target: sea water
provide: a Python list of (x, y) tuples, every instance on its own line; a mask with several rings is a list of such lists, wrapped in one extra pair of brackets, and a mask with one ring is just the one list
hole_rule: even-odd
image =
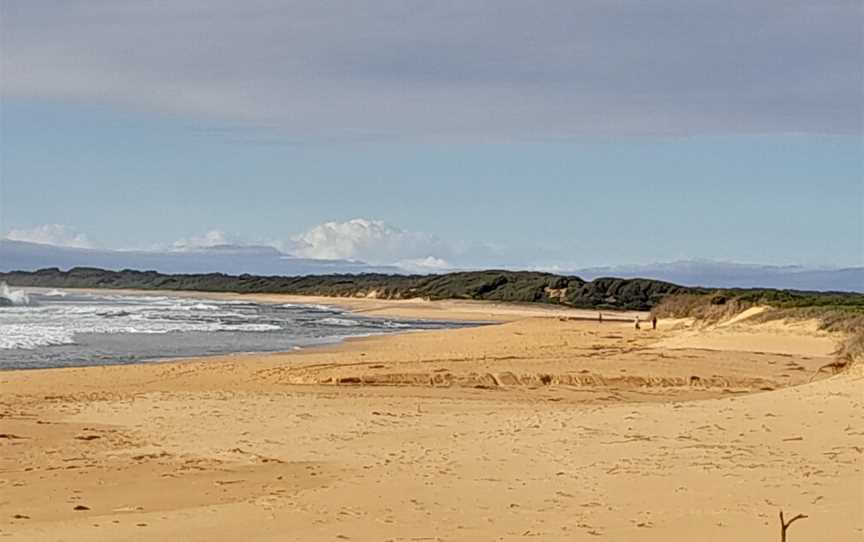
[(331, 306), (296, 304), (275, 304), (195, 298), (156, 294), (125, 295), (60, 291), (24, 291), (0, 285), (0, 369), (40, 368), (132, 363), (156, 360), (232, 353), (288, 351), (304, 347), (337, 342), (345, 338), (403, 331), (441, 329), (467, 325), (462, 323), (363, 317)]

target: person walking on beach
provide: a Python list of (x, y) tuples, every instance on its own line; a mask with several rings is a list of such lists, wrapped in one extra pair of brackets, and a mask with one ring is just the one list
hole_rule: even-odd
[(640, 317), (637, 315), (634, 320), (634, 326), (636, 330), (637, 330), (641, 329), (640, 322)]
[(602, 324), (603, 322), (603, 317), (602, 312), (598, 312), (598, 322)]
[(654, 315), (652, 315), (651, 324), (652, 322), (652, 330), (656, 330), (657, 326), (657, 317)]

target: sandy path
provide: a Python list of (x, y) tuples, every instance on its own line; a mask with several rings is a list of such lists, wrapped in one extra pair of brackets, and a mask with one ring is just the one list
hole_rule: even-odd
[[(864, 389), (861, 375), (841, 375), (806, 384), (836, 337), (815, 335), (791, 354), (783, 337), (800, 336), (802, 329), (777, 326), (755, 330), (741, 323), (723, 328), (724, 338), (746, 333), (758, 349), (743, 352), (709, 342), (716, 331), (687, 328), (637, 332), (619, 323), (600, 324), (557, 318), (530, 318), (497, 326), (372, 338), (293, 355), (227, 357), (197, 362), (0, 373), (2, 430), (0, 462), (0, 533), (12, 540), (266, 540), (777, 540), (777, 510), (810, 515), (790, 530), (790, 540), (861, 540), (864, 535)], [(687, 348), (664, 346), (682, 337), (691, 342)], [(703, 332), (708, 343), (692, 343)], [(767, 343), (751, 337), (766, 333)]]

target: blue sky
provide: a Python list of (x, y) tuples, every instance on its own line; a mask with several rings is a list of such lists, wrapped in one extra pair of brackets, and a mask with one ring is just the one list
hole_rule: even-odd
[(573, 267), (703, 258), (765, 263), (846, 266), (863, 264), (864, 150), (862, 143), (862, 43), (858, 3), (828, 2), (818, 10), (808, 3), (766, 2), (756, 8), (673, 2), (651, 10), (636, 2), (578, 4), (548, 1), (546, 14), (527, 16), (516, 2), (423, 5), (381, 1), (364, 10), (339, 13), (302, 3), (251, 2), (241, 14), (233, 3), (68, 3), (4, 1), (3, 5), (2, 168), (0, 182), (0, 230), (13, 238), (114, 248), (152, 248), (223, 242), (274, 244), (287, 251), (315, 257), (353, 257), (386, 263), (429, 256), (457, 266)]

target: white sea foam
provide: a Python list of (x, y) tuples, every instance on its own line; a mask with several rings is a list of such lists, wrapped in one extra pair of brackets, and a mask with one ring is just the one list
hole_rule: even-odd
[(31, 349), (47, 346), (75, 344), (75, 337), (82, 334), (162, 334), (178, 332), (259, 332), (278, 331), (281, 327), (271, 322), (260, 322), (261, 316), (255, 312), (239, 312), (238, 304), (204, 303), (199, 300), (153, 296), (102, 296), (90, 294), (69, 302), (68, 297), (48, 296), (40, 306), (28, 305), (31, 300), (22, 292), (11, 290), (4, 284), (0, 284), (0, 293), (9, 305), (0, 309), (0, 349)]
[(222, 325), (214, 331), (234, 331), (257, 332), (274, 331), (282, 329), (281, 327), (271, 324), (238, 324), (234, 325)]
[(388, 320), (386, 320), (381, 323), (382, 327), (389, 328), (397, 329), (408, 328), (412, 325), (405, 323), (393, 322)]
[(333, 317), (328, 317), (320, 320), (319, 322), (324, 325), (342, 327), (371, 327), (393, 329), (410, 328), (410, 324), (395, 322), (389, 320), (367, 319), (353, 319)]
[(0, 326), (0, 349), (31, 349), (43, 346), (73, 344), (73, 333), (69, 330), (48, 326), (38, 326), (23, 324), (7, 324)]
[(322, 324), (332, 326), (337, 326), (352, 327), (358, 325), (357, 321), (341, 318), (332, 317), (328, 317), (320, 320), (319, 322)]
[[(281, 331), (280, 341), (336, 340), (368, 331), (372, 333), (414, 327), (410, 324), (379, 319), (360, 318), (340, 309), (323, 305), (287, 304), (281, 307), (296, 309), (291, 311), (279, 311), (280, 306), (263, 305), (247, 302), (225, 301), (163, 296), (107, 295), (59, 292), (65, 295), (37, 294), (29, 297), (2, 284), (0, 293), (7, 302), (0, 310), (0, 350), (8, 352), (5, 356), (0, 352), (0, 365), (5, 361), (11, 361), (9, 350), (30, 350), (63, 345), (78, 345), (86, 349), (102, 340), (93, 335), (129, 334), (210, 333), (224, 332), (241, 333), (269, 333)], [(221, 344), (218, 338), (207, 344)], [(235, 339), (226, 336), (227, 345)]]
[(16, 306), (29, 305), (31, 302), (29, 297), (26, 292), (19, 290), (11, 290), (6, 282), (0, 282), (0, 306), (9, 305)]
[(282, 328), (274, 324), (252, 323), (233, 324), (197, 322), (178, 322), (174, 323), (138, 321), (134, 323), (120, 323), (116, 324), (78, 321), (69, 325), (36, 325), (31, 323), (17, 324), (0, 324), (0, 349), (31, 349), (44, 346), (75, 344), (75, 336), (79, 334), (163, 334), (179, 332), (218, 332), (222, 331), (243, 332), (259, 332), (276, 331)]
[(175, 310), (198, 311), (216, 311), (220, 310), (220, 307), (210, 304), (201, 303), (197, 303), (192, 305), (176, 305), (170, 308)]
[(322, 311), (341, 313), (345, 312), (344, 310), (337, 307), (327, 305), (317, 304), (305, 304), (285, 303), (280, 306), (284, 308), (299, 309), (312, 309)]

